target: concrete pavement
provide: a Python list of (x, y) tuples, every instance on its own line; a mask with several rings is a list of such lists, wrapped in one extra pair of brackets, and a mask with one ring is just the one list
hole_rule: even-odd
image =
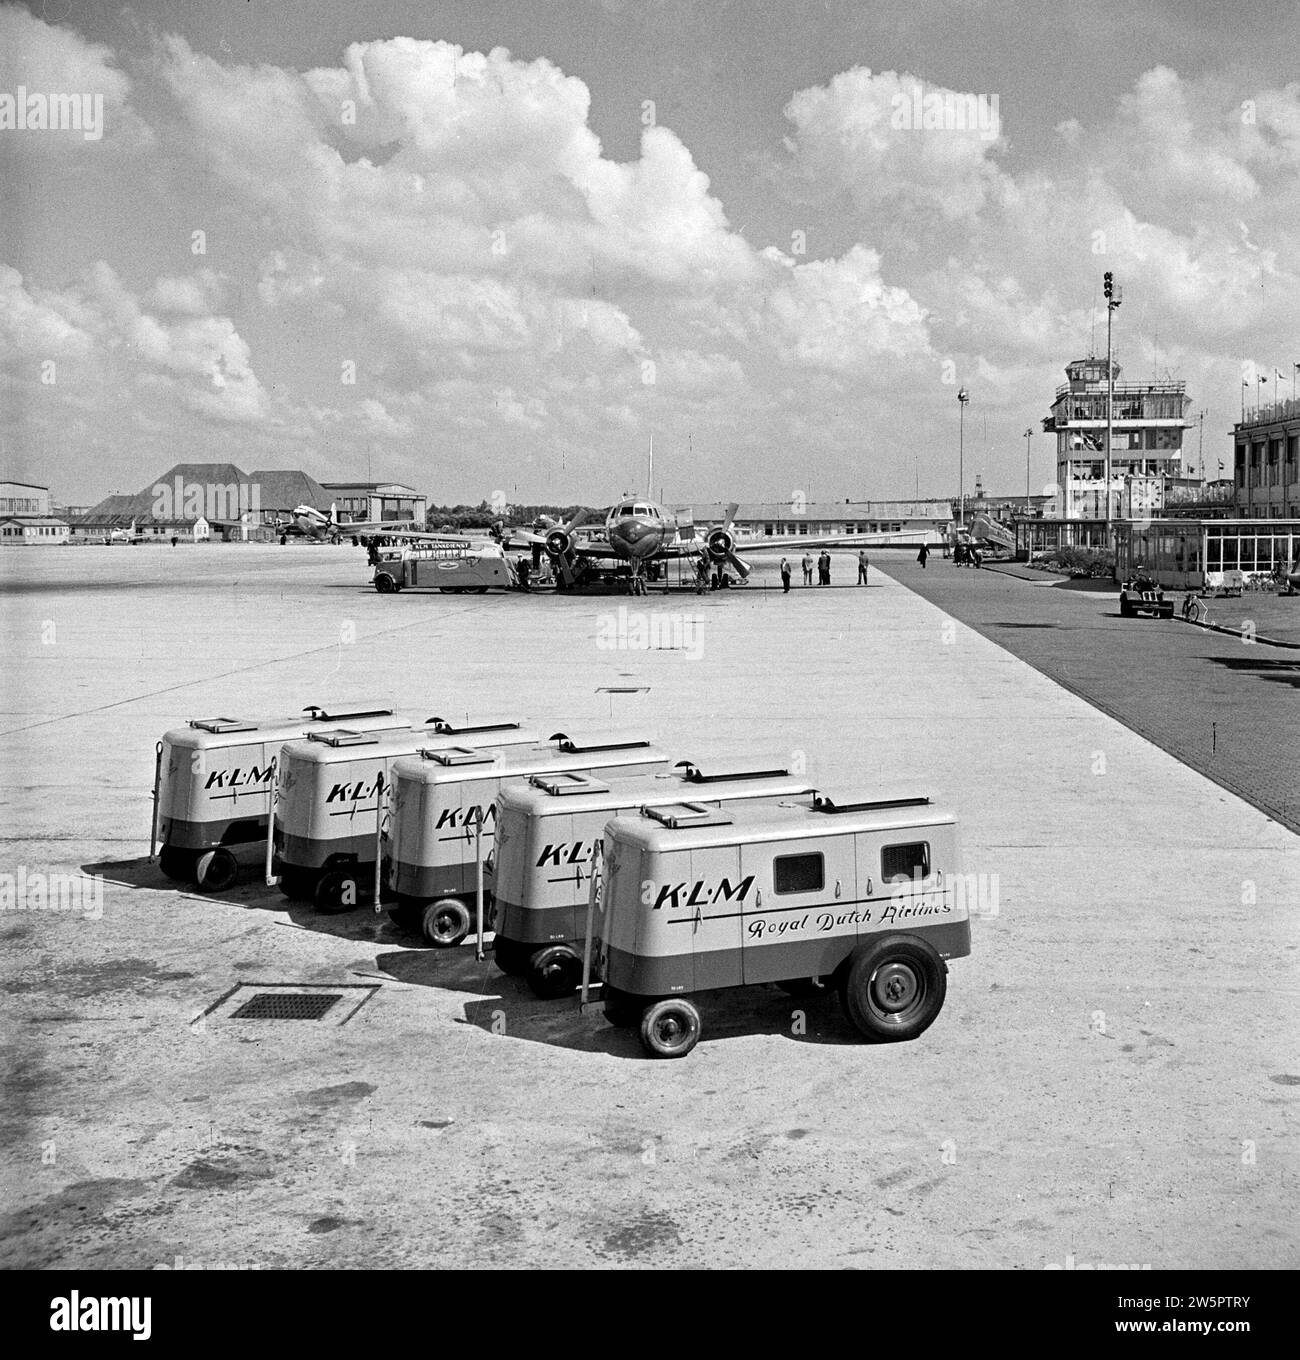
[[(100, 920), (42, 911), (4, 913), (3, 1264), (139, 1267), (175, 1261), (262, 1265), (620, 1265), (985, 1266), (1036, 1269), (1066, 1261), (1189, 1267), (1296, 1265), (1297, 840), (1292, 833), (873, 567), (871, 586), (775, 590), (774, 562), (744, 592), (644, 600), (374, 595), (357, 550), (234, 548), (28, 551), (7, 560), (3, 626), (9, 657), (0, 705), (7, 871), (98, 866), (107, 878)], [(533, 995), (464, 948), (451, 956), (426, 950), (369, 912), (323, 919), (252, 883), (216, 900), (175, 891), (145, 856), (154, 742), (166, 727), (199, 714), (278, 712), (361, 695), (390, 698), (413, 710), (517, 711), (535, 720), (641, 722), (684, 756), (758, 746), (801, 760), (825, 783), (917, 784), (958, 809), (969, 872), (997, 877), (997, 909), (974, 922), (974, 955), (953, 964), (944, 1014), (916, 1044), (863, 1046), (831, 1001), (800, 1004), (769, 987), (706, 996), (702, 1043), (680, 1063), (647, 1061), (633, 1035)], [(195, 1019), (237, 981), (377, 983), (375, 995), (344, 1028)], [(618, 609), (691, 616), (699, 653), (601, 649), (602, 627)], [(837, 556), (835, 580), (852, 580), (850, 560)]]

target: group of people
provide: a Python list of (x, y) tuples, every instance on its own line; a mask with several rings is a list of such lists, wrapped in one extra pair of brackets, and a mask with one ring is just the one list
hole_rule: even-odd
[(953, 560), (955, 565), (962, 566), (972, 566), (979, 569), (982, 564), (982, 556), (978, 548), (972, 545), (968, 545), (958, 542), (953, 549)]
[[(831, 557), (829, 551), (823, 549), (816, 559), (806, 552), (803, 556), (801, 563), (804, 585), (812, 585), (814, 565), (817, 571), (817, 585), (827, 585), (831, 584)], [(864, 548), (858, 552), (858, 584), (868, 584), (869, 561)], [(788, 593), (791, 587), (792, 567), (789, 559), (782, 557), (779, 568), (784, 593)]]

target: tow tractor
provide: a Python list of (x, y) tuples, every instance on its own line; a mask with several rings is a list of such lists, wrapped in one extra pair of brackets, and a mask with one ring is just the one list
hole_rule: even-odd
[(1145, 613), (1157, 618), (1173, 618), (1174, 606), (1172, 600), (1166, 600), (1163, 590), (1152, 578), (1136, 575), (1122, 584), (1119, 599), (1119, 612), (1122, 617), (1132, 617)]
[(970, 954), (970, 925), (964, 895), (954, 889), (960, 872), (957, 821), (924, 796), (881, 798), (814, 792), (776, 805), (735, 803), (722, 808), (647, 806), (638, 814), (609, 821), (588, 903), (580, 1003), (584, 1011), (593, 1003), (592, 977), (598, 978), (605, 1017), (616, 1026), (638, 1028), (644, 1049), (655, 1057), (680, 1057), (690, 1052), (702, 1033), (702, 1016), (692, 994), (771, 982), (800, 997), (833, 987), (854, 1027), (866, 1040), (889, 1042), (918, 1038), (939, 1015), (946, 993), (947, 960)]
[(583, 933), (589, 878), (606, 822), (613, 816), (635, 812), (639, 807), (688, 802), (691, 807), (720, 808), (737, 800), (774, 799), (810, 792), (808, 779), (790, 774), (780, 759), (683, 762), (669, 772), (611, 781), (586, 773), (533, 774), (528, 781), (503, 785), (497, 797), (493, 884), (495, 907), (494, 961), (505, 974), (525, 977), (534, 993), (546, 1000), (572, 994), (580, 983)]

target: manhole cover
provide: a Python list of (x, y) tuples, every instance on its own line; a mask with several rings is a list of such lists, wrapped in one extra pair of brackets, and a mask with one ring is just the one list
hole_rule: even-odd
[(290, 994), (274, 992), (258, 992), (231, 1014), (231, 1019), (266, 1020), (320, 1020), (341, 998), (336, 994)]
[(327, 984), (266, 983), (241, 982), (237, 984), (206, 1009), (191, 1025), (203, 1030), (208, 1023), (302, 1021), (328, 1027), (338, 1027), (349, 1022), (379, 988), (378, 984), (331, 983)]

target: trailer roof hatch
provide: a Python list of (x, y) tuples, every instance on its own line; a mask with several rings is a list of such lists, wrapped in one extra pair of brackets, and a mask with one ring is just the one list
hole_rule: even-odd
[(258, 723), (228, 718), (214, 718), (212, 719), (190, 720), (189, 727), (213, 733), (225, 733), (257, 730)]
[(608, 792), (611, 786), (587, 773), (577, 771), (534, 775), (530, 777), (530, 783), (549, 794), (558, 796), (572, 794)]
[(373, 744), (377, 743), (380, 733), (373, 731), (360, 731), (352, 729), (340, 728), (329, 731), (308, 733), (308, 740), (322, 743), (338, 748)]
[(443, 749), (421, 749), (419, 753), (423, 758), (433, 760), (445, 766), (458, 766), (474, 764), (492, 764), (496, 758), (491, 750), (477, 749), (465, 747), (450, 747)]
[(671, 828), (723, 825), (730, 825), (734, 820), (719, 808), (699, 803), (684, 801), (679, 803), (642, 807), (641, 811), (643, 815)]

